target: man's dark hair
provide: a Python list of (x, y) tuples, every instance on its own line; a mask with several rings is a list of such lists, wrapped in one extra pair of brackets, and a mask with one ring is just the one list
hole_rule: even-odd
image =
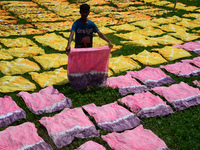
[(87, 4), (83, 4), (81, 5), (80, 6), (80, 11), (86, 11), (84, 10), (89, 11), (90, 10), (90, 6)]

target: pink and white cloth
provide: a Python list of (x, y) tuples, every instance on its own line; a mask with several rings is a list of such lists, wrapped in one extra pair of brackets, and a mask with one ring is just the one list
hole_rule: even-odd
[(196, 57), (192, 59), (187, 59), (181, 60), (181, 62), (186, 63), (192, 63), (198, 67), (200, 67), (200, 57)]
[(26, 112), (17, 105), (13, 99), (9, 96), (4, 96), (4, 98), (1, 98), (0, 96), (0, 127), (2, 127), (7, 126), (18, 120), (22, 118), (26, 119)]
[(108, 87), (115, 88), (119, 88), (119, 94), (122, 95), (126, 95), (130, 93), (140, 93), (146, 91), (150, 90), (149, 89), (146, 85), (142, 85), (137, 81), (135, 80), (137, 79), (132, 78), (131, 75), (127, 74), (125, 75), (123, 75), (115, 77), (109, 77), (107, 80), (106, 86)]
[(141, 125), (131, 130), (127, 130), (121, 133), (115, 133), (117, 132), (110, 133), (106, 135), (102, 135), (103, 140), (107, 142), (112, 149), (119, 150), (169, 150), (169, 149), (163, 140), (161, 139), (150, 130), (146, 129), (144, 129), (142, 125)]
[(47, 144), (37, 133), (37, 127), (36, 129), (34, 123), (28, 122), (27, 122), (17, 126), (11, 126), (0, 132), (0, 149), (3, 150), (53, 150), (50, 144)]
[(74, 149), (77, 150), (106, 150), (106, 148), (99, 144), (93, 141), (88, 141), (86, 142), (79, 147), (80, 148)]
[(90, 115), (94, 117), (94, 118), (97, 123), (98, 127), (104, 130), (114, 131), (117, 132), (133, 128), (139, 125), (140, 123), (140, 121), (138, 117), (134, 114), (123, 107), (118, 105), (117, 102), (112, 103), (108, 104), (98, 107), (100, 106), (96, 106), (94, 103), (82, 106)]
[(73, 141), (75, 137), (79, 138), (94, 137), (98, 137), (99, 135), (99, 131), (97, 130), (96, 129), (94, 125), (84, 113), (82, 109), (83, 108), (78, 107), (73, 109), (66, 108), (61, 112), (52, 117), (42, 117), (39, 121), (42, 125), (46, 127), (47, 130), (49, 135), (53, 140), (53, 141), (57, 147), (57, 148), (61, 148), (64, 146), (68, 145)]
[(197, 86), (200, 87), (200, 81), (194, 80), (192, 83)]
[(169, 72), (177, 75), (178, 76), (182, 77), (186, 77), (188, 78), (192, 76), (196, 76), (200, 75), (200, 68), (194, 66), (188, 63), (185, 63), (177, 62), (174, 64), (169, 64), (165, 66), (161, 65), (160, 68), (163, 68)]
[(50, 113), (61, 110), (66, 107), (68, 108), (72, 108), (72, 102), (70, 98), (68, 98), (61, 93), (51, 85), (39, 91), (40, 92), (32, 93), (33, 94), (23, 91), (19, 92), (17, 95), (22, 97), (30, 111), (38, 115), (42, 114), (43, 113)]
[(106, 82), (106, 80), (108, 76), (108, 68), (110, 53), (110, 48), (107, 46), (101, 46), (103, 47), (85, 48), (72, 48), (69, 54), (68, 59), (67, 73), (70, 84), (74, 90), (76, 90), (84, 88), (88, 86), (104, 86)]
[(164, 98), (174, 106), (176, 110), (182, 110), (190, 107), (196, 105), (200, 105), (200, 90), (198, 88), (194, 88), (194, 87), (188, 85), (187, 83), (182, 82), (178, 84), (174, 84), (168, 87), (158, 87), (152, 88), (153, 91), (162, 96), (164, 96)]
[(133, 95), (129, 95), (118, 100), (119, 101), (123, 103), (129, 108), (136, 113), (137, 113), (138, 116), (142, 118), (144, 117), (148, 117), (163, 116), (167, 115), (171, 113), (173, 113), (173, 109), (168, 105), (158, 96), (156, 96), (151, 93), (147, 91), (147, 92), (135, 94)]
[(171, 78), (171, 77), (167, 75), (159, 68), (154, 68), (147, 66), (145, 68), (139, 71), (127, 71), (127, 74), (129, 74), (133, 77), (140, 80), (142, 82), (147, 86), (151, 87), (155, 87), (160, 86), (166, 84), (171, 84), (175, 82), (175, 80)]

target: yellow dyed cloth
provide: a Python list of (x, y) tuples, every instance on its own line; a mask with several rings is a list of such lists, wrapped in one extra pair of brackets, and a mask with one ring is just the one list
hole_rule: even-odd
[(45, 70), (49, 70), (51, 68), (57, 68), (63, 65), (67, 65), (68, 61), (68, 57), (67, 54), (53, 53), (55, 54), (44, 54), (40, 56), (35, 56), (33, 57), (35, 61), (39, 63)]
[(155, 1), (153, 2), (152, 3), (152, 4), (160, 6), (163, 6), (170, 3), (169, 1)]
[(69, 83), (69, 81), (67, 75), (67, 70), (65, 70), (65, 69), (61, 67), (62, 68), (56, 69), (53, 71), (49, 71), (41, 73), (33, 72), (31, 72), (29, 73), (34, 81), (38, 83), (42, 88), (52, 85), (62, 85), (68, 83)]
[(174, 24), (168, 24), (166, 25), (159, 26), (159, 28), (167, 32), (172, 32), (185, 31), (188, 29), (183, 26), (181, 26)]
[(189, 33), (182, 31), (183, 32), (170, 33), (170, 35), (174, 36), (181, 39), (181, 40), (186, 41), (190, 41), (195, 40), (199, 38), (199, 35), (191, 33)]
[(120, 55), (122, 56), (116, 57), (114, 57), (110, 58), (109, 63), (109, 68), (113, 70), (116, 73), (122, 72), (124, 71), (138, 69), (142, 67), (135, 61), (130, 58), (125, 58), (127, 57)]
[(40, 43), (44, 46), (48, 46), (56, 50), (61, 51), (65, 51), (65, 49), (67, 46), (68, 40), (62, 37), (57, 35), (54, 33), (48, 33), (42, 36), (35, 36), (33, 37), (36, 41)]
[(160, 44), (165, 45), (172, 45), (181, 44), (184, 42), (182, 41), (177, 39), (169, 35), (163, 35), (165, 36), (155, 38), (151, 38), (151, 40), (155, 41)]
[(133, 31), (138, 29), (140, 28), (133, 26), (135, 25), (127, 24), (124, 24), (120, 25), (110, 26), (111, 29), (118, 31)]
[(198, 13), (188, 13), (190, 14), (185, 14), (181, 16), (186, 17), (197, 18), (195, 19), (200, 18), (200, 14)]
[(120, 21), (123, 22), (130, 22), (142, 20), (150, 20), (153, 18), (151, 16), (143, 14), (144, 13), (134, 13), (130, 15), (125, 16), (127, 17), (121, 19)]
[(142, 40), (147, 38), (147, 36), (142, 35), (136, 32), (131, 32), (127, 33), (114, 34), (115, 36), (128, 40), (132, 40), (133, 41), (137, 40), (142, 39)]
[(172, 61), (177, 59), (186, 57), (190, 57), (191, 55), (190, 53), (182, 49), (179, 49), (175, 47), (171, 46), (165, 46), (164, 48), (156, 49), (152, 49), (152, 51), (158, 51), (163, 57), (169, 61)]
[(99, 30), (104, 34), (112, 33), (117, 32), (107, 27), (100, 27)]
[(179, 25), (192, 29), (199, 27), (200, 27), (200, 23), (191, 21), (190, 19), (185, 20), (187, 19), (183, 20), (175, 24)]
[(0, 61), (0, 70), (3, 74), (8, 75), (23, 74), (27, 72), (34, 71), (39, 71), (40, 69), (40, 68), (36, 63), (31, 61), (27, 59), (22, 58), (18, 58), (18, 59), (11, 61)]
[(1, 78), (0, 79), (0, 92), (2, 93), (6, 93), (18, 91), (32, 91), (36, 89), (36, 88), (35, 84), (32, 83), (28, 80), (20, 76), (5, 76)]
[(113, 73), (109, 68), (108, 70), (108, 77), (112, 76), (113, 74)]
[(128, 56), (140, 62), (145, 65), (154, 65), (161, 64), (167, 62), (167, 60), (166, 60), (159, 54), (155, 52), (149, 52), (145, 50), (140, 53), (136, 55), (135, 54)]
[(13, 59), (13, 58), (6, 50), (2, 49), (0, 51), (0, 60), (4, 60)]
[(164, 18), (160, 17), (162, 18), (157, 18), (152, 20), (152, 22), (154, 22), (160, 24), (170, 24), (178, 22), (177, 21), (177, 19), (169, 18)]
[(133, 25), (142, 27), (143, 28), (147, 27), (158, 26), (159, 24), (152, 21), (148, 21), (144, 20), (145, 21), (138, 21), (134, 23), (132, 23)]
[(27, 38), (23, 38), (22, 37), (14, 39), (10, 39), (4, 38), (0, 39), (0, 42), (6, 46), (7, 47), (25, 47), (32, 46), (36, 45), (34, 42)]
[(161, 31), (163, 30), (152, 28), (154, 27), (148, 27), (146, 28), (137, 30), (134, 32), (141, 34), (145, 36), (157, 36), (162, 34), (166, 32)]
[(145, 46), (143, 47), (152, 46), (159, 46), (159, 45), (155, 40), (151, 40), (151, 38), (147, 39), (139, 39), (135, 38), (135, 40), (131, 41), (121, 41), (119, 42), (125, 45), (136, 46)]

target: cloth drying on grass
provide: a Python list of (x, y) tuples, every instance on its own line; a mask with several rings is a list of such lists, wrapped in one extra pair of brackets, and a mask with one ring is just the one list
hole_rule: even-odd
[(184, 31), (179, 31), (175, 33), (169, 33), (169, 35), (171, 35), (177, 38), (179, 38), (184, 41), (190, 41), (195, 40), (199, 38), (199, 35), (192, 33), (188, 33)]
[(196, 28), (200, 26), (200, 23), (195, 22), (190, 19), (184, 19), (186, 20), (182, 19), (181, 21), (176, 23), (178, 25), (180, 25), (186, 27), (190, 29), (192, 29)]
[(189, 59), (181, 60), (181, 62), (186, 63), (192, 63), (198, 67), (200, 67), (200, 57), (196, 57), (192, 59)]
[(184, 63), (178, 62), (174, 64), (169, 64), (164, 66), (162, 65), (159, 67), (162, 68), (171, 73), (175, 74), (180, 77), (186, 77), (188, 78), (192, 76), (196, 76), (200, 75), (200, 68), (198, 68), (188, 63)]
[(188, 85), (187, 83), (182, 82), (178, 84), (174, 84), (168, 87), (158, 87), (152, 88), (153, 91), (162, 96), (164, 96), (164, 98), (174, 106), (176, 110), (182, 110), (190, 107), (196, 105), (200, 105), (200, 90), (198, 88), (194, 88), (194, 87)]
[(69, 83), (69, 81), (67, 75), (67, 70), (66, 70), (62, 67), (57, 69), (56, 69), (53, 71), (48, 71), (40, 73), (35, 72), (31, 72), (29, 73), (34, 81), (38, 83), (42, 88), (52, 85), (63, 85)]
[(197, 86), (200, 87), (200, 81), (194, 80), (192, 83)]
[(195, 19), (200, 18), (200, 14), (198, 13), (191, 13), (182, 15), (184, 17), (195, 18), (197, 18)]
[(137, 40), (137, 41), (142, 39), (143, 40), (147, 38), (147, 36), (145, 36), (136, 32), (127, 32), (129, 33), (124, 33), (114, 34), (115, 36), (128, 40), (133, 40), (131, 41)]
[(163, 57), (169, 61), (171, 61), (182, 58), (187, 57), (193, 56), (190, 54), (190, 53), (182, 49), (179, 49), (175, 47), (171, 46), (166, 46), (162, 48), (156, 48), (151, 50), (154, 51), (158, 51)]
[(39, 115), (45, 113), (50, 113), (54, 112), (59, 111), (66, 107), (67, 108), (72, 108), (72, 102), (70, 98), (68, 98), (61, 93), (51, 85), (43, 89), (42, 89), (38, 92), (34, 93), (30, 93), (23, 91), (20, 92), (16, 95), (22, 97), (30, 111), (35, 114)]
[(120, 43), (124, 45), (135, 46), (145, 46), (143, 47), (152, 46), (159, 46), (159, 45), (155, 40), (151, 40), (151, 38), (143, 39), (138, 38), (140, 39), (135, 38), (137, 39), (130, 41), (120, 41)]
[(179, 40), (169, 35), (163, 35), (165, 36), (155, 38), (151, 38), (152, 41), (156, 41), (158, 44), (165, 45), (170, 45), (181, 44), (184, 42), (181, 40)]
[(106, 86), (113, 88), (119, 88), (119, 94), (122, 95), (126, 95), (130, 93), (140, 93), (146, 91), (148, 91), (149, 90), (147, 86), (143, 85), (142, 85), (133, 78), (128, 74), (123, 76), (123, 75), (115, 77), (109, 77), (107, 80)]
[(160, 18), (152, 19), (152, 23), (153, 22), (160, 24), (170, 24), (178, 22), (177, 21), (177, 19), (173, 19), (168, 17), (166, 18), (161, 18), (163, 17)]
[(67, 54), (55, 53), (51, 53), (53, 54), (44, 54), (39, 56), (35, 56), (33, 57), (35, 61), (39, 63), (45, 70), (48, 70), (52, 68), (57, 68), (62, 66), (63, 65), (67, 65), (68, 61), (68, 57)]
[(0, 52), (0, 60), (6, 60), (13, 59), (13, 57), (6, 51), (8, 50), (1, 49)]
[(8, 93), (18, 91), (32, 91), (36, 89), (36, 88), (35, 84), (32, 83), (28, 80), (20, 76), (4, 76), (0, 78), (0, 92), (4, 93)]
[(96, 129), (94, 125), (84, 113), (82, 109), (83, 108), (78, 107), (73, 109), (66, 108), (61, 112), (52, 117), (42, 117), (39, 121), (47, 130), (48, 131), (48, 135), (50, 136), (57, 147), (58, 148), (62, 148), (62, 147), (70, 144), (74, 139), (75, 138), (79, 138), (98, 137), (99, 135), (99, 131), (97, 130)]
[(0, 114), (0, 127), (8, 126), (9, 125), (18, 120), (22, 118), (26, 119), (26, 112), (17, 105), (13, 99), (9, 96), (4, 96), (2, 99), (0, 96), (0, 107), (1, 105)]
[(173, 113), (173, 109), (168, 105), (166, 105), (166, 101), (165, 103), (159, 96), (156, 96), (147, 91), (147, 92), (140, 93), (132, 95), (129, 95), (118, 100), (119, 101), (123, 103), (129, 108), (137, 114), (137, 116), (142, 117), (140, 118), (149, 117), (164, 116), (169, 114), (172, 113)]
[(181, 26), (174, 24), (166, 24), (168, 25), (164, 25), (158, 26), (159, 28), (167, 32), (173, 32), (184, 31), (189, 30), (183, 26)]
[(160, 86), (166, 84), (171, 84), (175, 82), (176, 81), (169, 76), (164, 73), (160, 68), (151, 68), (153, 67), (146, 66), (145, 68), (139, 71), (127, 71), (127, 74), (129, 74), (133, 77), (140, 80), (142, 82), (147, 86), (150, 87), (155, 87)]
[(116, 132), (125, 131), (123, 130), (131, 129), (139, 125), (140, 123), (140, 121), (138, 117), (134, 114), (123, 107), (118, 105), (117, 102), (112, 103), (101, 106), (96, 106), (94, 103), (82, 106), (90, 115), (94, 117), (95, 121), (97, 122), (97, 126), (102, 129)]
[(147, 20), (143, 20), (141, 21), (137, 21), (134, 23), (132, 23), (133, 25), (138, 26), (144, 28), (151, 27), (155, 26), (154, 27), (159, 25), (159, 24), (152, 21)]
[(14, 39), (10, 39), (4, 38), (0, 39), (0, 42), (6, 46), (7, 47), (22, 47), (35, 46), (36, 44), (34, 42), (27, 38), (23, 38), (22, 37)]
[[(134, 31), (139, 29), (140, 28), (136, 27), (132, 24), (125, 23), (125, 24), (118, 25), (112, 26), (109, 27), (112, 29), (118, 31)], [(101, 32), (102, 32), (102, 31), (101, 30)]]
[(88, 86), (102, 86), (106, 84), (106, 80), (108, 76), (108, 66), (110, 54), (110, 48), (107, 46), (101, 46), (103, 47), (85, 48), (77, 48), (71, 49), (71, 50), (68, 57), (68, 65), (67, 70), (68, 78), (73, 89), (76, 90), (80, 89), (85, 88)]
[(34, 124), (35, 123), (27, 122), (17, 126), (11, 126), (0, 132), (0, 148), (3, 150), (26, 150), (30, 149), (35, 150), (53, 150), (50, 144), (48, 144), (39, 136), (37, 132), (37, 129)]
[(114, 33), (117, 32), (107, 27), (100, 27), (99, 30), (104, 34)]
[(95, 142), (90, 140), (91, 141), (88, 141), (86, 142), (76, 149), (74, 150), (105, 150), (107, 149), (103, 146)]
[(5, 75), (10, 75), (23, 74), (27, 72), (34, 71), (39, 71), (40, 69), (40, 67), (34, 62), (24, 58), (19, 58), (17, 59), (16, 59), (12, 61), (0, 61), (0, 71)]
[(121, 133), (115, 133), (117, 132), (109, 133), (106, 135), (102, 135), (103, 140), (107, 142), (112, 149), (119, 150), (158, 150), (158, 149), (163, 150), (169, 150), (167, 147), (167, 146), (163, 140), (161, 139), (150, 130), (148, 129), (144, 129), (142, 124), (134, 129), (130, 130), (127, 130)]
[(165, 32), (164, 33), (161, 29), (157, 29), (152, 27), (146, 27), (143, 29), (139, 29), (134, 32), (141, 34), (145, 36), (156, 36), (164, 34)]

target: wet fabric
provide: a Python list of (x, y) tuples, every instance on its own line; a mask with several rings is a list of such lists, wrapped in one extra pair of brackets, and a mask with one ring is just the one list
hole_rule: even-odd
[(127, 71), (127, 74), (129, 74), (134, 78), (138, 79), (146, 85), (146, 86), (151, 87), (155, 87), (160, 86), (166, 84), (171, 84), (175, 82), (175, 80), (170, 77), (171, 76), (165, 74), (160, 68), (154, 68), (147, 66), (145, 68), (139, 71)]
[(148, 21), (150, 20), (146, 21), (148, 20), (144, 20), (140, 21), (137, 21), (134, 23), (131, 24), (144, 28), (156, 26), (160, 25), (159, 24), (152, 21)]
[(172, 32), (185, 31), (188, 29), (186, 28), (185, 27), (174, 24), (166, 24), (168, 25), (164, 25), (158, 26), (159, 28), (167, 32)]
[(67, 73), (70, 84), (74, 90), (85, 88), (88, 86), (101, 86), (105, 85), (107, 77), (108, 77), (108, 67), (110, 54), (110, 50), (108, 46), (101, 46), (103, 47), (85, 48), (77, 48), (71, 49), (71, 50), (68, 57), (68, 62)]
[(158, 149), (165, 150), (169, 150), (167, 147), (167, 146), (163, 140), (161, 139), (150, 130), (148, 129), (144, 129), (142, 124), (134, 129), (130, 130), (127, 130), (121, 133), (115, 133), (117, 132), (109, 133), (106, 135), (102, 135), (103, 140), (107, 142), (112, 149), (119, 150), (158, 150)]
[[(134, 31), (140, 28), (134, 26), (132, 23), (132, 25), (130, 24), (121, 24), (123, 25), (119, 25), (111, 26), (110, 28), (117, 31)], [(100, 29), (100, 31), (101, 31), (101, 30)]]
[[(121, 44), (132, 46), (145, 46), (143, 47), (152, 46), (159, 46), (159, 45), (155, 40), (151, 40), (151, 38), (149, 38), (145, 39), (145, 38), (142, 39), (138, 38), (140, 39), (135, 38), (135, 40), (129, 41), (120, 41)], [(137, 34), (141, 34), (141, 35), (143, 34), (139, 33)]]
[(151, 40), (153, 40), (158, 41), (156, 42), (162, 45), (172, 45), (177, 44), (181, 44), (184, 42), (181, 40), (179, 40), (175, 38), (170, 35), (163, 35), (165, 36), (155, 38), (151, 38)]
[(123, 76), (123, 75), (115, 77), (109, 77), (107, 80), (106, 86), (113, 88), (119, 88), (119, 94), (122, 95), (126, 95), (130, 93), (140, 93), (146, 91), (148, 91), (149, 90), (147, 86), (143, 85), (142, 85), (133, 78), (132, 79), (131, 75), (128, 74)]
[(81, 138), (94, 137), (98, 137), (99, 135), (99, 131), (97, 131), (94, 125), (84, 113), (82, 109), (83, 108), (78, 107), (73, 109), (66, 108), (61, 112), (52, 117), (43, 117), (38, 121), (44, 126), (45, 126), (48, 132), (49, 137), (50, 136), (57, 147), (58, 148), (62, 148), (62, 147), (70, 144), (74, 139), (75, 138)]
[(148, 117), (163, 116), (167, 115), (174, 112), (173, 111), (172, 108), (168, 105), (166, 105), (166, 101), (165, 103), (159, 96), (156, 96), (147, 91), (147, 92), (140, 93), (132, 95), (129, 95), (118, 100), (119, 101), (125, 104), (130, 110), (135, 112), (137, 115), (137, 116), (142, 118), (144, 117)]
[(183, 31), (179, 31), (175, 33), (169, 33), (169, 35), (171, 35), (177, 38), (179, 38), (184, 41), (190, 41), (195, 40), (199, 38), (199, 35), (198, 34), (190, 33)]
[(186, 77), (188, 78), (192, 76), (196, 76), (200, 75), (200, 68), (198, 68), (188, 63), (184, 63), (178, 62), (174, 64), (169, 64), (164, 66), (162, 65), (159, 67), (162, 68), (169, 72), (177, 75), (178, 76), (182, 77)]
[(13, 99), (9, 96), (3, 96), (5, 97), (0, 97), (0, 107), (1, 105), (0, 114), (0, 127), (3, 127), (9, 125), (18, 120), (22, 118), (26, 119), (26, 112), (17, 105)]
[(192, 83), (197, 86), (200, 87), (200, 81), (194, 80)]
[(182, 82), (178, 84), (174, 84), (168, 87), (158, 87), (152, 88), (153, 91), (162, 96), (164, 96), (164, 98), (174, 106), (176, 110), (182, 110), (190, 107), (196, 105), (200, 105), (200, 90), (198, 88), (194, 88), (194, 87), (188, 85), (187, 83)]
[(18, 96), (22, 97), (30, 111), (38, 115), (45, 113), (50, 113), (58, 111), (63, 109), (64, 108), (72, 108), (72, 102), (70, 98), (68, 98), (61, 93), (51, 85), (45, 88), (40, 90), (39, 92), (31, 93), (26, 92), (22, 91), (17, 94)]
[(29, 150), (53, 150), (50, 144), (48, 144), (39, 136), (37, 132), (37, 129), (34, 124), (35, 123), (27, 122), (17, 126), (11, 126), (0, 132), (0, 148), (3, 150), (20, 150), (24, 149)]
[(88, 141), (86, 142), (76, 149), (74, 150), (105, 150), (107, 149), (103, 146), (93, 141)]
[(32, 46), (36, 45), (34, 42), (27, 38), (23, 38), (22, 37), (14, 39), (10, 39), (4, 38), (0, 39), (0, 42), (6, 46), (7, 47), (25, 47)]
[(141, 34), (145, 36), (156, 36), (164, 34), (166, 32), (164, 32), (160, 29), (156, 29), (156, 28), (149, 26), (151, 27), (146, 27), (143, 29), (139, 29), (134, 32)]
[(200, 57), (194, 57), (196, 58), (190, 59), (181, 60), (181, 62), (186, 63), (191, 63), (197, 66), (198, 67), (200, 67)]
[(144, 40), (148, 37), (134, 31), (131, 32), (126, 33), (122, 33), (114, 34), (116, 36), (124, 39), (133, 41), (138, 40), (136, 41), (140, 40)]
[(113, 131), (118, 132), (133, 128), (139, 125), (140, 123), (140, 121), (135, 114), (134, 114), (123, 107), (118, 105), (117, 102), (112, 103), (101, 106), (96, 106), (94, 103), (82, 106), (90, 115), (94, 117), (95, 121), (97, 122), (97, 126), (102, 129), (105, 130)]
[[(9, 60), (9, 59), (13, 59), (13, 57), (6, 50), (2, 50), (2, 49), (0, 50), (0, 60)], [(0, 47), (1, 48), (1, 47)]]

